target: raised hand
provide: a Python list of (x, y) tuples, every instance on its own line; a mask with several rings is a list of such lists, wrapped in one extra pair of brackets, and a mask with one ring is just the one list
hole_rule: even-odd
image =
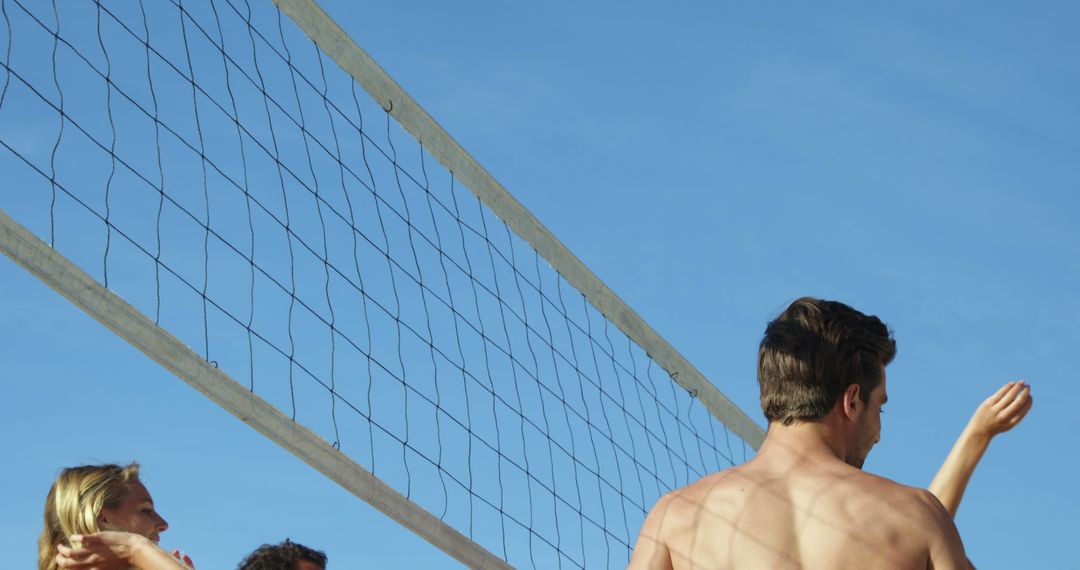
[(1019, 423), (1031, 409), (1033, 402), (1030, 385), (1022, 381), (1014, 381), (1006, 384), (982, 403), (976, 410), (968, 424), (968, 429), (975, 435), (989, 437), (1008, 431)]

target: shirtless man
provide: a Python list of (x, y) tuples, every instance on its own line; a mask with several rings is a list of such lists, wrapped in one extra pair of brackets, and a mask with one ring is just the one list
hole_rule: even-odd
[(691, 569), (965, 569), (969, 567), (960, 537), (949, 513), (930, 491), (905, 486), (860, 470), (866, 456), (880, 438), (880, 413), (887, 399), (885, 367), (895, 355), (895, 344), (883, 322), (840, 303), (803, 297), (793, 303), (767, 327), (759, 349), (758, 372), (762, 407), (769, 422), (767, 436), (757, 455), (747, 463), (706, 477), (660, 498), (642, 527), (630, 564), (630, 570)]

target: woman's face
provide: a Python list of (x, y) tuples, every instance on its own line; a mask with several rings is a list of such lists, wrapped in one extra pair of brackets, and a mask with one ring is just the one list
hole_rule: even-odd
[(168, 528), (168, 523), (155, 511), (152, 499), (146, 488), (137, 479), (128, 484), (127, 490), (116, 507), (103, 507), (98, 520), (111, 528), (129, 532), (143, 536), (155, 542), (159, 542), (160, 534)]

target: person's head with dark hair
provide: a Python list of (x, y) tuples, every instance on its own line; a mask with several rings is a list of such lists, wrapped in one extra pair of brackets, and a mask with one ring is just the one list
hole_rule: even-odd
[(790, 428), (812, 424), (821, 429), (820, 434), (842, 461), (860, 469), (873, 446), (879, 441), (881, 432), (880, 414), (887, 397), (884, 368), (895, 358), (896, 344), (888, 328), (875, 316), (868, 316), (840, 302), (805, 297), (795, 301), (778, 317), (768, 324), (759, 348), (758, 373), (762, 409), (769, 423), (769, 433), (775, 427)]
[(247, 556), (238, 566), (238, 570), (326, 570), (327, 558), (323, 552), (309, 548), (286, 539), (284, 542), (274, 545), (264, 544)]
[(896, 354), (896, 344), (885, 324), (875, 316), (868, 316), (840, 302), (805, 297), (795, 301), (778, 317), (768, 324), (759, 348), (758, 377), (762, 409), (768, 421), (791, 425), (797, 421), (815, 421), (825, 417), (851, 385), (858, 385), (860, 398), (865, 405), (869, 394), (884, 380), (884, 367), (890, 363)]

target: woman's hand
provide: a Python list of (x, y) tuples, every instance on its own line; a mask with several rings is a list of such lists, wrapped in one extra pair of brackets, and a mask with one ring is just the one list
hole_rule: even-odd
[(989, 439), (1014, 427), (1021, 421), (1032, 407), (1033, 400), (1031, 394), (1030, 385), (1022, 381), (1014, 381), (1006, 384), (982, 403), (976, 410), (969, 422), (968, 429), (972, 435)]
[(58, 545), (57, 563), (61, 568), (75, 570), (127, 570), (132, 567), (142, 570), (189, 570), (190, 559), (180, 561), (143, 536), (125, 532), (105, 531), (88, 535), (73, 535), (70, 539), (74, 546)]
[(57, 564), (62, 568), (80, 570), (105, 570), (130, 568), (134, 550), (142, 547), (141, 542), (150, 543), (149, 539), (132, 533), (107, 531), (89, 535), (75, 535), (69, 538), (73, 546), (58, 545)]

